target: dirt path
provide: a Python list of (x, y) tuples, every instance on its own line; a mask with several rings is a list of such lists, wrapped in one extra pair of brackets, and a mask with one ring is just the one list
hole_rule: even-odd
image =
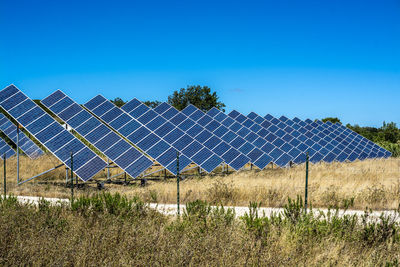
[[(171, 204), (149, 203), (149, 207), (157, 210), (162, 213), (166, 215), (177, 215), (177, 204)], [(378, 219), (381, 214), (388, 216), (394, 216), (396, 221), (400, 223), (400, 218), (396, 212), (392, 210), (387, 210), (385, 211), (373, 211), (370, 215), (370, 219)], [(284, 209), (282, 208), (270, 208), (260, 207), (258, 211), (259, 216), (265, 216), (269, 217), (274, 213), (283, 213)], [(37, 204), (42, 197), (24, 196), (17, 196), (17, 199), (22, 203), (30, 203)], [(245, 207), (235, 206), (236, 207), (228, 206), (224, 207), (227, 208), (231, 208), (235, 210), (236, 218), (242, 216), (249, 212), (249, 208)], [(348, 215), (355, 215), (360, 216), (364, 214), (364, 210), (339, 210), (339, 216)], [(54, 205), (61, 203), (69, 203), (69, 199), (51, 198), (43, 198), (47, 201)], [(315, 209), (313, 210), (317, 215), (319, 211), (326, 213), (328, 212), (328, 209)], [(185, 204), (180, 204), (180, 209), (181, 215), (185, 208)]]

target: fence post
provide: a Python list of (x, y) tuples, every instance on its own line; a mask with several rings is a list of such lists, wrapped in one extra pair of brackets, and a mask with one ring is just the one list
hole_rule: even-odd
[(179, 217), (180, 215), (180, 189), (179, 187), (180, 179), (179, 160), (179, 151), (177, 151), (177, 212)]
[(20, 167), (19, 152), (19, 123), (17, 126), (17, 145), (16, 143), (17, 147), (17, 185), (19, 185), (20, 175), (19, 176), (20, 171)]
[(306, 171), (305, 188), (305, 213), (307, 213), (308, 196), (308, 183), (309, 167), (309, 155), (307, 151), (306, 156)]
[(110, 178), (110, 162), (108, 157), (107, 159), (107, 180), (111, 179)]
[(4, 170), (4, 200), (6, 197), (6, 156), (5, 152), (3, 156)]
[(70, 157), (71, 163), (70, 162), (71, 167), (70, 169), (71, 179), (70, 177), (71, 181), (71, 204), (73, 203), (74, 199), (74, 185), (73, 176), (74, 178), (73, 171), (73, 152), (71, 152), (71, 159)]

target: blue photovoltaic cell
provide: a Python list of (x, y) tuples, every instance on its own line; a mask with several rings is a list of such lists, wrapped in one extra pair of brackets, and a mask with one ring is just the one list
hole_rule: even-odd
[(157, 117), (148, 123), (147, 126), (150, 130), (154, 131), (158, 128), (167, 121), (163, 118), (159, 116)]
[(176, 142), (173, 143), (174, 147), (180, 151), (181, 151), (189, 144), (195, 140), (186, 134), (183, 135), (183, 136), (179, 138)]
[(15, 151), (1, 138), (0, 139), (0, 156), (4, 161), (4, 158), (7, 159), (12, 156), (15, 155)]
[(54, 110), (54, 113), (60, 114), (59, 113), (64, 110), (68, 107), (73, 104), (73, 101), (71, 99), (67, 98), (63, 98), (52, 106), (52, 110)]
[(188, 134), (193, 137), (197, 137), (199, 134), (204, 128), (197, 124), (196, 124), (190, 128), (187, 132), (187, 134)]
[(18, 143), (19, 146), (25, 154), (31, 158), (36, 158), (44, 154), (44, 152), (31, 140), (21, 131), (17, 131), (17, 126), (10, 121), (6, 116), (0, 113), (0, 130), (4, 133), (16, 144)]
[(115, 107), (111, 109), (103, 115), (101, 119), (108, 122), (113, 120), (115, 118), (122, 114), (122, 112), (117, 108)]
[[(52, 124), (56, 121), (49, 116), (40, 108), (34, 103), (35, 107), (23, 115), (14, 119), (32, 134), (36, 137), (36, 133), (47, 127), (62, 127), (56, 124)], [(62, 162), (68, 166), (68, 162), (66, 160), (65, 151), (71, 152), (70, 144), (75, 145), (76, 142), (84, 146), (83, 144), (64, 129), (62, 129), (57, 135), (52, 137), (45, 142), (44, 145), (47, 149), (59, 158)], [(86, 159), (80, 163), (79, 159), (80, 155), (78, 155), (76, 169), (74, 163), (74, 171), (76, 175), (85, 181), (89, 179), (105, 167), (106, 163), (102, 160), (89, 149), (89, 153), (83, 154), (81, 155)], [(13, 95), (9, 93), (14, 91), (14, 94), (23, 94), (15, 86), (11, 85), (0, 92), (0, 101), (1, 105), (7, 112), (11, 109), (9, 99), (8, 101), (8, 96)], [(51, 149), (52, 144), (56, 141), (58, 136), (64, 134), (65, 134), (74, 139), (68, 143), (64, 142), (62, 147), (57, 150)], [(90, 165), (90, 161), (96, 158), (100, 159), (99, 164), (94, 165)], [(42, 140), (46, 139), (46, 136), (41, 136)], [(55, 147), (59, 147), (58, 143)], [(27, 98), (24, 94), (25, 100)], [(77, 151), (78, 154), (81, 152)], [(13, 103), (14, 107), (15, 103)]]
[(188, 119), (187, 119), (184, 121), (180, 124), (179, 123), (179, 128), (183, 130), (183, 131), (187, 131), (188, 130), (195, 124), (192, 120)]
[(142, 104), (139, 100), (135, 99), (131, 100), (133, 101), (130, 101), (127, 103), (123, 105), (122, 110), (123, 110), (128, 113), (133, 110), (135, 109)]
[(84, 122), (91, 118), (91, 115), (87, 112), (81, 112), (79, 113), (69, 120), (68, 121), (68, 125), (73, 128), (75, 128), (82, 124)]
[(174, 129), (175, 129), (175, 126), (171, 123), (168, 121), (165, 123), (155, 131), (156, 134), (162, 137), (163, 137)]
[(34, 135), (40, 131), (47, 126), (51, 124), (54, 120), (52, 117), (47, 114), (44, 115), (35, 121), (34, 122), (27, 125), (26, 128), (28, 130)]
[(152, 133), (151, 133), (145, 137), (138, 145), (141, 148), (146, 151), (152, 147), (155, 144), (161, 140), (158, 136)]
[[(91, 143), (118, 166), (132, 177), (135, 178), (145, 170), (152, 166), (152, 161), (147, 158), (147, 160), (141, 159), (140, 169), (143, 171), (139, 172), (133, 168), (128, 168), (132, 165), (144, 155), (140, 152), (130, 145), (106, 126), (67, 96), (64, 93), (64, 98), (56, 103), (59, 104), (64, 101), (68, 103), (73, 103), (70, 107), (75, 107), (72, 109), (67, 107), (65, 110), (53, 109), (54, 106), (45, 106), (57, 115), (66, 121), (70, 126), (75, 125), (73, 129)], [(47, 101), (48, 98), (52, 99), (55, 93), (59, 96), (63, 94), (62, 92), (58, 90), (47, 98), (44, 99), (43, 103), (51, 103), (51, 101)], [(98, 112), (107, 110), (102, 108), (97, 110)], [(118, 112), (113, 111), (114, 116), (118, 116)], [(103, 103), (101, 107), (107, 107), (107, 104)], [(64, 116), (67, 110), (69, 116)], [(112, 119), (111, 114), (108, 119)], [(83, 156), (86, 154), (80, 154)]]
[(33, 103), (28, 99), (26, 99), (26, 100), (22, 102), (10, 110), (9, 112), (12, 117), (17, 118), (31, 109), (35, 107), (35, 104)]
[(171, 144), (173, 143), (182, 136), (184, 135), (184, 132), (177, 128), (175, 128), (175, 129), (168, 133), (163, 139), (167, 142)]
[(203, 147), (199, 142), (195, 141), (194, 141), (185, 148), (182, 152), (186, 155), (191, 158), (193, 156), (203, 148)]
[[(162, 103), (159, 105), (155, 108), (154, 107), (154, 111), (158, 113), (159, 114), (161, 114), (168, 110), (170, 108), (168, 104), (164, 103)], [(122, 107), (123, 109), (125, 108), (123, 107)], [(128, 110), (127, 112), (129, 112)]]

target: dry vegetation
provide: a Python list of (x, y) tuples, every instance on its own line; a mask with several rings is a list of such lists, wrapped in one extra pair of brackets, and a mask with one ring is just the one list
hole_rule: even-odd
[(254, 209), (242, 218), (236, 220), (232, 209), (212, 208), (206, 203), (199, 201), (188, 203), (185, 213), (180, 217), (166, 217), (147, 207), (138, 198), (130, 201), (125, 197), (103, 193), (89, 197), (80, 197), (70, 206), (51, 206), (43, 200), (38, 207), (20, 203), (14, 198), (0, 199), (0, 265), (9, 266), (23, 265), (42, 266), (97, 266), (101, 265), (124, 266), (279, 266), (330, 266), (334, 265), (359, 266), (398, 266), (400, 251), (400, 226), (390, 218), (382, 217), (378, 223), (364, 221), (354, 216), (337, 217), (334, 214), (328, 217), (321, 217), (311, 213), (305, 214), (301, 212), (302, 206), (300, 202), (292, 202), (286, 206), (284, 215), (267, 218), (258, 216)]
[[(310, 166), (309, 185), (309, 197), (314, 207), (340, 207), (346, 203), (353, 202), (353, 208), (360, 209), (367, 207), (377, 210), (397, 208), (400, 202), (400, 159), (392, 158), (384, 160), (368, 160), (342, 164), (338, 163), (329, 164), (321, 163)], [(298, 195), (304, 195), (305, 168), (303, 164), (292, 168), (280, 169), (272, 166), (262, 171), (250, 170), (237, 173), (209, 175), (200, 176), (195, 174), (187, 177), (180, 185), (182, 203), (197, 200), (205, 200), (213, 204), (247, 206), (250, 201), (261, 202), (261, 206), (281, 207), (286, 203), (288, 197), (294, 198)], [(70, 191), (65, 186), (65, 169), (61, 168), (20, 186), (16, 186), (16, 159), (7, 160), (8, 192), (18, 195), (22, 195), (66, 198), (70, 196)], [(176, 203), (176, 182), (173, 178), (163, 181), (148, 181), (147, 187), (140, 187), (138, 183), (133, 182), (128, 186), (113, 184), (105, 184), (105, 191), (123, 193), (129, 197), (138, 196), (146, 201), (164, 203)], [(21, 157), (21, 178), (25, 179), (44, 171), (58, 164), (58, 161), (51, 156), (45, 156), (37, 160), (31, 160), (25, 157)], [(97, 191), (96, 183), (90, 183), (75, 192), (79, 195), (86, 195)], [(106, 176), (106, 170), (96, 176), (96, 180), (103, 181)], [(119, 173), (120, 169), (111, 169), (111, 175)], [(3, 171), (1, 165), (0, 170), (1, 178)]]

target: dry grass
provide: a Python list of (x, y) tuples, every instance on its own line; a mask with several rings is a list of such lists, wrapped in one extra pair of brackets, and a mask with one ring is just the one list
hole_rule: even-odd
[(235, 219), (229, 210), (212, 209), (200, 202), (190, 203), (191, 208), (180, 217), (166, 217), (149, 208), (139, 201), (131, 202), (118, 195), (103, 194), (99, 196), (78, 199), (72, 206), (51, 206), (45, 202), (41, 202), (38, 207), (18, 203), (16, 199), (0, 199), (0, 265), (9, 266), (96, 266), (100, 265), (113, 266), (334, 266), (398, 266), (400, 258), (400, 229), (398, 224), (382, 220), (376, 223), (358, 223), (358, 218), (349, 217), (345, 218), (334, 217), (330, 219), (315, 218), (311, 213), (300, 215), (294, 220), (292, 215), (297, 214), (301, 206), (287, 208), (288, 216), (270, 218), (262, 218), (255, 216), (245, 216), (241, 219)]
[[(366, 160), (361, 162), (328, 164), (322, 163), (310, 165), (309, 184), (309, 197), (314, 207), (322, 207), (343, 206), (345, 202), (354, 201), (354, 208), (363, 209), (367, 207), (374, 209), (392, 209), (397, 208), (400, 202), (400, 159), (392, 158), (383, 160)], [(250, 201), (262, 202), (262, 206), (280, 207), (286, 203), (288, 197), (294, 198), (298, 195), (304, 195), (305, 171), (304, 165), (286, 169), (270, 168), (262, 171), (250, 170), (226, 175), (222, 174), (202, 176), (194, 175), (181, 182), (180, 188), (182, 203), (199, 199), (215, 204), (247, 206)], [(64, 187), (65, 179), (65, 169), (61, 168), (21, 186), (16, 186), (16, 160), (12, 159), (7, 162), (7, 179), (8, 192), (18, 195), (26, 195), (50, 197), (70, 197), (70, 190)], [(118, 192), (131, 196), (138, 196), (147, 201), (163, 203), (176, 203), (176, 182), (173, 178), (165, 181), (149, 181), (147, 187), (141, 187), (134, 183), (128, 186), (109, 184), (104, 185), (107, 191)], [(37, 160), (31, 160), (25, 157), (21, 157), (21, 178), (25, 179), (50, 168), (58, 164), (57, 160), (50, 156), (45, 156)], [(91, 193), (96, 191), (96, 184), (92, 183), (77, 191), (78, 195)], [(106, 170), (95, 176), (99, 180), (103, 180), (106, 175)], [(119, 173), (120, 169), (111, 169), (111, 175)], [(45, 182), (53, 182), (59, 186), (53, 185)], [(0, 174), (4, 173), (1, 165)]]

